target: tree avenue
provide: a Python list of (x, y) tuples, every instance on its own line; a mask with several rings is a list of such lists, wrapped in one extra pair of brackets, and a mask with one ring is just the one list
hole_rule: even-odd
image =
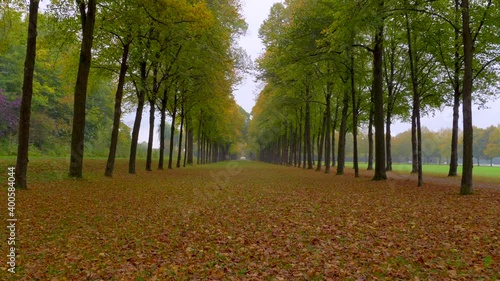
[[(53, 1), (38, 12), (39, 1), (31, 1), (29, 15), (22, 4), (15, 1), (3, 1), (1, 23), (3, 28), (0, 58), (0, 64), (7, 74), (0, 79), (0, 92), (6, 106), (12, 104), (20, 113), (21, 119), (5, 115), (10, 121), (9, 126), (2, 130), (1, 141), (6, 144), (17, 135), (19, 125), (18, 188), (27, 188), (28, 148), (31, 155), (70, 155), (69, 176), (83, 177), (84, 153), (93, 156), (107, 156), (108, 160), (104, 171), (106, 176), (113, 176), (115, 158), (129, 156), (129, 173), (136, 173), (136, 157), (147, 157), (145, 170), (153, 170), (153, 157), (159, 157), (158, 168), (163, 169), (164, 155), (168, 155), (168, 167), (180, 167), (183, 157), (188, 165), (193, 164), (194, 153), (200, 153), (200, 163), (210, 163), (235, 158), (245, 124), (245, 117), (232, 96), (233, 88), (240, 80), (247, 67), (246, 56), (236, 43), (237, 38), (246, 31), (247, 26), (241, 15), (241, 5), (238, 0), (219, 1), (153, 0), (149, 1), (84, 0), (75, 2)], [(139, 143), (139, 131), (144, 108), (149, 108), (149, 140), (145, 146)], [(136, 111), (134, 124), (131, 129), (123, 123), (123, 110), (127, 112)], [(159, 123), (161, 150), (153, 149), (154, 128)], [(21, 69), (25, 52), (24, 82), (15, 76), (16, 69)], [(14, 148), (2, 145), (2, 154), (14, 154)], [(164, 138), (168, 120), (171, 132), (169, 141)], [(179, 132), (178, 140), (174, 140), (174, 132)], [(159, 111), (159, 122), (155, 118)]]
[[(375, 180), (385, 180), (395, 161), (412, 162), (412, 172), (418, 175), (418, 187), (424, 184), (423, 165), (431, 159), (449, 164), (449, 176), (457, 176), (459, 163), (463, 164), (461, 194), (473, 193), (473, 165), (493, 164), (498, 153), (497, 130), (493, 127), (485, 129), (473, 127), (472, 106), (481, 107), (498, 97), (500, 60), (500, 6), (492, 0), (473, 1), (445, 0), (427, 2), (383, 0), (355, 1), (329, 0), (320, 1), (288, 0), (273, 5), (258, 33), (266, 50), (257, 60), (258, 78), (264, 85), (250, 116), (236, 104), (232, 92), (250, 66), (248, 57), (235, 41), (247, 28), (241, 14), (241, 3), (237, 0), (145, 0), (83, 0), (79, 1), (53, 1), (38, 11), (39, 1), (2, 1), (0, 42), (0, 105), (2, 109), (0, 128), (1, 154), (17, 155), (17, 186), (27, 188), (28, 155), (70, 156), (69, 176), (82, 178), (85, 156), (107, 157), (104, 175), (113, 177), (116, 157), (128, 158), (128, 173), (136, 174), (138, 158), (146, 158), (144, 170), (181, 168), (187, 165), (211, 163), (237, 157), (239, 152), (258, 160), (330, 173), (344, 174), (348, 163), (352, 160), (355, 177), (360, 175), (360, 160), (366, 160)], [(453, 107), (452, 131), (439, 132), (439, 139), (421, 125), (421, 118), (447, 106)], [(395, 120), (411, 121), (411, 131), (392, 136), (391, 126)], [(147, 131), (147, 142), (139, 142), (140, 130)], [(148, 121), (148, 128), (141, 128), (143, 115)], [(124, 113), (134, 117), (125, 123)], [(459, 128), (461, 116), (463, 132)]]
[[(337, 157), (337, 175), (343, 174), (346, 151), (346, 135), (353, 137), (351, 157), (357, 177), (358, 173), (359, 143), (358, 130), (367, 130), (369, 170), (373, 154), (375, 159), (374, 181), (387, 179), (386, 170), (392, 170), (393, 152), (391, 125), (394, 119), (411, 120), (412, 126), (410, 139), (412, 172), (418, 173), (418, 187), (424, 183), (422, 167), (430, 148), (427, 130), (420, 125), (421, 117), (449, 105), (453, 107), (453, 132), (445, 137), (451, 144), (440, 146), (449, 147), (450, 176), (456, 176), (459, 158), (463, 164), (461, 194), (472, 194), (472, 173), (473, 157), (492, 158), (497, 144), (482, 145), (481, 151), (474, 151), (471, 107), (473, 102), (480, 106), (497, 97), (499, 92), (500, 42), (498, 35), (500, 7), (493, 1), (392, 1), (388, 0), (352, 1), (327, 0), (323, 1), (289, 0), (274, 5), (268, 18), (261, 27), (260, 35), (267, 49), (257, 61), (261, 79), (266, 85), (258, 97), (249, 129), (250, 145), (256, 158), (264, 161), (306, 168), (299, 159), (308, 159), (307, 166), (317, 159), (317, 170), (321, 170), (322, 160), (326, 160), (327, 173)], [(463, 134), (459, 141), (459, 104), (463, 104)], [(496, 138), (494, 132), (481, 140)], [(335, 140), (338, 139), (338, 152), (334, 153)]]

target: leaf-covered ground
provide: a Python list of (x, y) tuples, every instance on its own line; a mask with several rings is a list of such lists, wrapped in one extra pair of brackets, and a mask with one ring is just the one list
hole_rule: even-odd
[[(478, 188), (473, 196), (459, 196), (457, 183), (428, 183), (422, 188), (416, 188), (414, 180), (401, 177), (384, 182), (371, 182), (369, 175), (355, 180), (351, 174), (340, 176), (295, 168), (248, 162), (235, 162), (182, 169), (148, 172), (139, 170), (137, 175), (126, 174), (126, 161), (119, 161), (115, 178), (110, 179), (100, 176), (104, 160), (86, 161), (86, 179), (74, 180), (56, 176), (48, 180), (39, 179), (26, 191), (17, 191), (18, 243), (18, 273), (13, 275), (6, 271), (5, 261), (0, 266), (0, 280), (329, 280), (496, 280), (500, 278), (500, 188)], [(6, 230), (2, 234), (2, 261), (6, 256)], [(54, 168), (65, 172), (65, 163)], [(2, 192), (1, 202), (6, 202), (6, 192)]]

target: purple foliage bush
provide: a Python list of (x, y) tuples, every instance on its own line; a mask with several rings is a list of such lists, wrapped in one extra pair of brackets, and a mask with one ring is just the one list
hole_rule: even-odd
[(7, 135), (16, 133), (18, 129), (19, 117), (19, 111), (21, 103), (21, 96), (11, 101), (6, 96), (3, 89), (0, 89), (0, 138), (4, 137)]

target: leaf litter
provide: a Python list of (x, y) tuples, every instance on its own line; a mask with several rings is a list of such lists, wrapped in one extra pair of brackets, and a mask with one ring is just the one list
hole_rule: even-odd
[[(137, 175), (126, 175), (126, 162), (118, 162), (116, 175), (111, 179), (95, 175), (83, 180), (62, 179), (34, 182), (27, 191), (18, 191), (17, 213), (19, 218), (17, 272), (14, 276), (2, 268), (0, 275), (1, 280), (388, 280), (496, 280), (500, 278), (500, 193), (499, 189), (479, 188), (473, 196), (459, 196), (457, 185), (431, 182), (420, 188), (408, 179), (392, 179), (386, 182), (371, 182), (368, 172), (356, 180), (349, 172), (343, 176), (253, 162), (238, 162), (242, 171), (226, 178), (223, 187), (210, 175), (226, 170), (225, 164), (153, 172), (139, 171)], [(92, 161), (85, 167), (89, 172), (98, 171), (104, 162)], [(5, 231), (1, 240), (6, 241)]]

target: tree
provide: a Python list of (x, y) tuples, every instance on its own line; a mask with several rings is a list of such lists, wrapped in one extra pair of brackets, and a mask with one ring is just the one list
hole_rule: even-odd
[(487, 145), (485, 151), (484, 149), (484, 154), (490, 158), (491, 160), (490, 164), (492, 167), (493, 163), (493, 158), (498, 157), (500, 157), (500, 125), (493, 129), (489, 136)]
[(23, 83), (22, 97), (20, 110), (18, 138), (18, 150), (16, 166), (16, 187), (21, 188), (27, 188), (27, 174), (28, 160), (29, 136), (32, 98), (33, 94), (33, 82), (36, 54), (37, 30), (39, 0), (30, 0), (28, 20), (28, 34)]
[(88, 80), (89, 76), (92, 57), (92, 51), (94, 27), (97, 10), (95, 0), (88, 0), (88, 2), (81, 0), (76, 1), (79, 8), (82, 34), (79, 65), (74, 94), (74, 105), (73, 122), (71, 144), (71, 153), (69, 175), (73, 177), (82, 177), (83, 168), (84, 146), (85, 116)]
[(373, 86), (374, 108), (375, 141), (375, 174), (373, 178), (375, 180), (387, 180), (385, 165), (384, 117), (383, 84), (383, 71), (382, 73), (383, 60), (384, 21), (381, 15), (384, 5), (384, 0), (379, 0), (377, 9), (379, 16), (376, 20), (376, 28), (374, 40), (373, 57)]
[[(109, 148), (108, 158), (105, 170), (105, 176), (112, 177), (114, 171), (115, 157), (116, 157), (121, 119), (123, 95), (126, 77), (129, 65), (128, 64), (130, 49), (134, 39), (133, 29), (133, 25), (137, 23), (133, 13), (131, 11), (134, 7), (131, 5), (132, 1), (123, 2), (110, 2), (108, 8), (103, 10), (110, 13), (102, 14), (103, 20), (100, 27), (102, 34), (101, 42), (106, 42), (109, 40), (117, 44), (119, 48), (112, 48), (112, 54), (108, 55), (113, 58), (110, 68), (114, 69), (119, 67), (118, 76), (118, 82), (116, 90), (115, 97), (113, 120), (113, 125), (111, 135), (111, 142)], [(114, 62), (117, 53), (121, 53), (121, 57), (117, 66)], [(102, 48), (105, 50), (110, 48)], [(103, 53), (102, 57), (106, 57)]]
[(464, 49), (464, 68), (463, 91), (462, 95), (463, 103), (463, 128), (464, 132), (463, 147), (463, 164), (461, 185), (461, 189), (460, 193), (463, 195), (471, 194), (473, 190), (472, 180), (473, 158), (473, 138), (472, 115), (473, 67), (473, 40), (470, 25), (469, 2), (468, 0), (462, 0), (461, 6), (462, 10), (462, 37)]

